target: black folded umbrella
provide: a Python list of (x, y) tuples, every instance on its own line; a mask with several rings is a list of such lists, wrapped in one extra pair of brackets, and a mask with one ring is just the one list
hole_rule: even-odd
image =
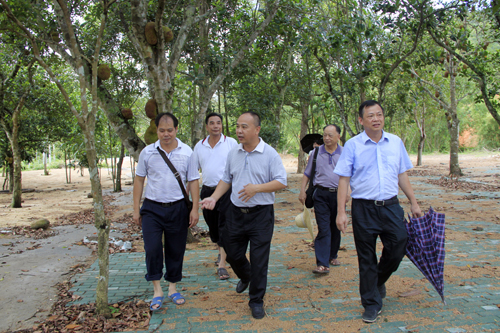
[(301, 145), (302, 148), (305, 153), (309, 153), (313, 148), (313, 145), (316, 141), (319, 145), (323, 144), (323, 137), (321, 134), (313, 133), (312, 134), (308, 134), (303, 137), (300, 141)]

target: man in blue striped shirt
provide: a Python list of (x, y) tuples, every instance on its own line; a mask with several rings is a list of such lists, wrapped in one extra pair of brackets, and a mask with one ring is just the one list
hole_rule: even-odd
[[(231, 204), (227, 211), (226, 224), (223, 233), (224, 244), (227, 255), (227, 260), (240, 280), (236, 288), (236, 292), (241, 293), (250, 285), (249, 294), (250, 298), (249, 305), (254, 319), (260, 319), (264, 317), (263, 301), (267, 284), (267, 276), (270, 248), (274, 225), (274, 192), (285, 188), (287, 184), (287, 174), (280, 157), (276, 150), (264, 142), (259, 136), (261, 125), (259, 116), (253, 112), (245, 112), (238, 118), (236, 133), (240, 144), (229, 152), (226, 164), (225, 172), (214, 193), (200, 202), (202, 209), (213, 209), (220, 197), (232, 187)], [(250, 242), (250, 263), (246, 257), (246, 250)]]
[[(358, 121), (365, 128), (363, 132), (347, 141), (334, 173), (339, 175), (337, 225), (338, 229), (345, 233), (348, 221), (345, 210), (349, 183), (352, 190), (352, 206), (351, 210), (354, 238), (358, 257), (361, 301), (365, 310), (362, 317), (363, 322), (374, 323), (382, 309), (382, 299), (386, 294), (385, 282), (398, 267), (405, 254), (407, 233), (404, 223), (404, 210), (399, 204), (397, 196), (400, 187), (410, 201), (412, 215), (419, 218), (422, 214), (417, 202), (406, 171), (413, 167), (403, 143), (399, 137), (383, 131), (384, 121), (384, 110), (377, 101), (369, 100), (360, 104)], [(377, 263), (376, 242), (379, 235), (384, 247), (380, 259)]]

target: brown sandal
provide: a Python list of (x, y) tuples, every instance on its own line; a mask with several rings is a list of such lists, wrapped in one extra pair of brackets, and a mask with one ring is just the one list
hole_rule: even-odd
[(226, 268), (219, 268), (217, 269), (217, 273), (218, 275), (220, 280), (225, 280), (230, 278), (228, 271), (227, 272)]
[(337, 259), (331, 259), (330, 261), (330, 265), (335, 266), (340, 266), (341, 264), (339, 260)]
[(322, 265), (318, 266), (317, 267), (317, 268), (312, 271), (313, 273), (318, 274), (328, 274), (329, 272), (329, 268), (324, 266), (320, 266)]

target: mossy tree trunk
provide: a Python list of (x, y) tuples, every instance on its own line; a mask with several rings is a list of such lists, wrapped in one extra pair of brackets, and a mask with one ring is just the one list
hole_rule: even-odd
[(26, 95), (22, 97), (21, 101), (16, 108), (12, 116), (12, 135), (9, 139), (11, 143), (12, 150), (13, 156), (13, 176), (12, 181), (13, 185), (11, 207), (14, 208), (22, 208), (22, 180), (21, 153), (19, 145), (20, 112), (23, 106)]

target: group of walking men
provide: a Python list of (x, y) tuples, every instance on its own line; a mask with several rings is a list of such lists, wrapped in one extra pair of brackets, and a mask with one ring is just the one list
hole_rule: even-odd
[[(275, 192), (287, 186), (287, 175), (279, 154), (259, 137), (261, 123), (259, 115), (253, 112), (245, 112), (237, 119), (236, 132), (238, 142), (222, 134), (222, 116), (216, 113), (209, 113), (205, 120), (208, 136), (197, 143), (193, 150), (177, 138), (178, 120), (172, 113), (160, 113), (156, 119), (158, 141), (144, 148), (140, 155), (134, 183), (134, 222), (142, 227), (147, 269), (146, 280), (153, 282), (154, 294), (150, 307), (153, 312), (160, 309), (165, 298), (160, 282), (162, 275), (169, 283), (168, 298), (179, 306), (186, 300), (176, 289), (176, 283), (182, 279), (182, 268), (188, 228), (198, 223), (198, 208), (202, 209), (205, 221), (209, 227), (211, 240), (218, 245), (217, 273), (221, 280), (231, 277), (226, 268), (226, 260), (239, 279), (235, 292), (242, 293), (249, 287), (249, 305), (253, 318), (260, 319), (265, 316), (264, 305), (270, 249), (274, 226), (274, 206)], [(358, 121), (364, 128), (363, 132), (346, 142), (343, 148), (339, 143), (341, 131), (337, 125), (324, 126), (323, 143), (310, 158), (302, 179), (299, 201), (305, 203), (305, 189), (312, 175), (312, 161), (316, 159), (313, 184), (315, 188), (313, 196), (318, 232), (315, 242), (316, 268), (312, 271), (317, 274), (328, 274), (331, 266), (341, 265), (338, 256), (341, 239), (341, 232), (345, 233), (347, 226), (346, 204), (352, 196), (351, 214), (359, 267), (361, 300), (364, 310), (362, 320), (371, 324), (382, 310), (382, 299), (386, 295), (385, 282), (398, 267), (405, 253), (407, 233), (404, 223), (404, 212), (397, 199), (398, 185), (410, 200), (412, 216), (418, 217), (422, 214), (416, 200), (406, 172), (412, 165), (402, 141), (396, 136), (383, 131), (384, 113), (382, 106), (376, 101), (366, 101), (360, 105)], [(378, 236), (384, 245), (381, 259), (377, 261), (376, 246)], [(183, 187), (185, 183), (194, 203), (190, 212)], [(142, 208), (140, 204), (146, 176), (147, 180)], [(202, 188), (199, 194), (199, 168), (202, 172)], [(250, 260), (245, 256), (250, 243)], [(167, 271), (163, 276), (163, 260)], [(170, 161), (174, 169), (166, 163)]]

